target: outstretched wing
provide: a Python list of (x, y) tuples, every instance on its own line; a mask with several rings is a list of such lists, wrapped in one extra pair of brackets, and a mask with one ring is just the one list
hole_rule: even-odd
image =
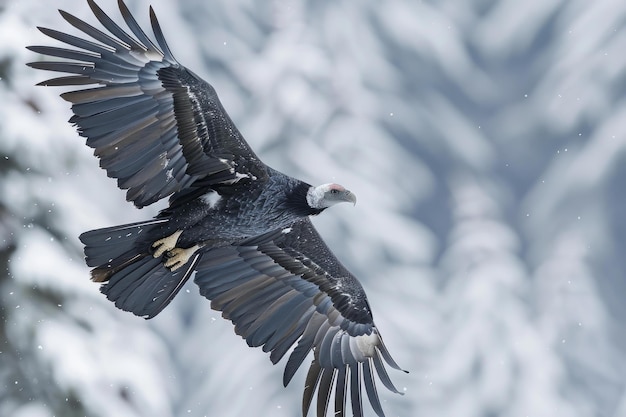
[(283, 381), (287, 385), (310, 351), (315, 352), (306, 380), (303, 402), (303, 417), (307, 414), (315, 391), (317, 390), (317, 415), (325, 417), (334, 388), (334, 415), (343, 417), (349, 388), (353, 415), (362, 417), (362, 401), (361, 388), (363, 384), (373, 409), (380, 416), (384, 416), (374, 381), (375, 372), (389, 390), (398, 393), (388, 376), (383, 361), (394, 368), (400, 369), (389, 354), (376, 327), (362, 286), (339, 262), (325, 244), (309, 220), (305, 218), (287, 228), (252, 238), (233, 246), (214, 249), (204, 254), (197, 267), (195, 282), (199, 285), (201, 294), (212, 300), (212, 308), (222, 311), (223, 316), (235, 323), (235, 332), (245, 338), (249, 346), (262, 346), (276, 364), (297, 341), (296, 346), (286, 364)]
[(200, 178), (204, 184), (233, 183), (242, 179), (255, 180), (266, 178), (265, 166), (249, 147), (223, 108), (213, 87), (179, 64), (171, 54), (152, 8), (150, 14), (156, 44), (143, 32), (122, 0), (118, 2), (121, 13), (132, 35), (122, 29), (97, 6), (93, 0), (87, 0), (93, 12), (109, 34), (103, 32), (68, 13), (59, 11), (65, 20), (97, 42), (84, 39), (47, 28), (39, 28), (44, 34), (79, 49), (39, 46), (28, 47), (35, 52), (68, 60), (61, 62), (34, 62), (27, 65), (38, 69), (75, 74), (45, 81), (39, 85), (56, 86), (78, 86), (96, 84), (100, 86), (63, 93), (61, 97), (71, 102), (74, 115), (69, 121), (77, 125), (80, 135), (87, 138), (87, 145), (92, 147), (109, 176), (117, 179), (119, 188), (128, 190), (126, 198), (138, 207), (146, 206), (187, 187)]

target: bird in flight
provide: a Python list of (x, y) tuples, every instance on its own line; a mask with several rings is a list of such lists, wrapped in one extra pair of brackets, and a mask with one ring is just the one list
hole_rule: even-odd
[(261, 347), (275, 364), (295, 345), (287, 361), (282, 382), (287, 385), (310, 352), (314, 351), (304, 387), (302, 414), (306, 416), (317, 391), (317, 417), (325, 417), (334, 391), (334, 416), (344, 416), (349, 396), (353, 416), (363, 416), (362, 385), (377, 416), (384, 415), (376, 389), (375, 376), (392, 392), (399, 393), (390, 380), (385, 365), (400, 369), (385, 347), (361, 284), (334, 256), (311, 223), (310, 218), (341, 202), (357, 203), (354, 194), (338, 184), (312, 185), (284, 174), (264, 164), (251, 149), (222, 106), (213, 87), (177, 61), (169, 49), (152, 7), (149, 13), (155, 41), (146, 35), (122, 0), (117, 3), (130, 33), (114, 22), (93, 0), (86, 0), (105, 32), (60, 9), (61, 17), (92, 40), (41, 27), (42, 33), (74, 48), (30, 46), (32, 52), (62, 59), (28, 63), (33, 68), (70, 74), (39, 83), (46, 86), (70, 86), (76, 89), (60, 95), (72, 104), (72, 122), (100, 160), (100, 165), (127, 193), (125, 197), (140, 209), (167, 197), (170, 204), (151, 220), (89, 231), (80, 235), (92, 280), (101, 284), (101, 292), (119, 308), (150, 319), (164, 309), (195, 271), (194, 281), (213, 307), (234, 324), (235, 330), (251, 347)]

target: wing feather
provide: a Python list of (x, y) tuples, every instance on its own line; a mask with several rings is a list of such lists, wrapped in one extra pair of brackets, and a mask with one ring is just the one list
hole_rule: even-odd
[(122, 29), (107, 15), (104, 12), (93, 0), (87, 0), (90, 7), (92, 11), (101, 24), (112, 34), (120, 40), (130, 46), (131, 49), (135, 49), (147, 51), (146, 46), (133, 38)]
[(125, 22), (138, 39), (146, 46), (143, 47), (159, 55), (164, 56), (163, 52), (159, 50), (145, 33), (132, 15), (130, 11), (126, 5), (122, 0), (118, 0), (118, 6)]
[(33, 52), (54, 57), (63, 58), (73, 60), (88, 62), (100, 56), (98, 53), (87, 51), (80, 51), (63, 48), (52, 47), (44, 46), (27, 46), (27, 48)]
[(344, 365), (338, 368), (337, 383), (335, 393), (335, 417), (344, 417), (345, 413), (346, 400), (346, 396), (345, 396), (348, 384), (347, 365)]
[(375, 383), (374, 376), (371, 369), (371, 358), (369, 358), (362, 363), (363, 379), (367, 394), (371, 405), (374, 410), (378, 416), (383, 417), (384, 415), (380, 402), (376, 388)]
[[(290, 300), (283, 303), (275, 312), (272, 318), (272, 324), (263, 324), (259, 329), (273, 327), (271, 335), (263, 342), (263, 351), (269, 352), (275, 349), (276, 344), (281, 342), (292, 333), (301, 322), (302, 318), (313, 313), (313, 307), (310, 299), (298, 293), (298, 296), (292, 296)], [(257, 322), (261, 322), (260, 318)]]
[(362, 409), (361, 378), (361, 363), (354, 362), (349, 365), (350, 373), (349, 371), (350, 383), (351, 405), (352, 407), (353, 417), (363, 417)]
[[(174, 59), (152, 8), (150, 8), (150, 19), (156, 43), (151, 40), (132, 15), (122, 0), (118, 1), (118, 6), (128, 29), (121, 28), (92, 0), (87, 1), (102, 30), (64, 11), (60, 11), (63, 18), (93, 41), (46, 28), (39, 28), (45, 35), (78, 49), (44, 46), (28, 47), (31, 51), (66, 61), (51, 61), (28, 63), (35, 69), (73, 74), (44, 81), (39, 85), (80, 86), (94, 84), (98, 86), (63, 93), (62, 97), (71, 103), (74, 116), (69, 120), (76, 125), (81, 136), (87, 138), (87, 145), (95, 149), (95, 153), (109, 176), (117, 179), (119, 187), (127, 190), (127, 199), (140, 208), (171, 195), (171, 204), (176, 205), (183, 190), (193, 187), (196, 180), (204, 185), (236, 183), (244, 178), (249, 181), (266, 181), (268, 176), (267, 168), (254, 154), (223, 108), (213, 87), (185, 68)], [(128, 152), (129, 147), (136, 152)]]
[(317, 329), (325, 322), (325, 318), (319, 314), (313, 314), (313, 315), (299, 340), (297, 345), (289, 357), (285, 367), (283, 378), (283, 382), (285, 386), (289, 383), (305, 359), (313, 348), (314, 344), (314, 339)]
[(317, 417), (325, 417), (327, 412), (328, 407), (330, 400), (331, 393), (336, 374), (336, 370), (328, 368), (323, 368), (323, 373), (319, 383), (319, 389), (317, 394), (318, 398), (317, 409)]
[(295, 223), (290, 227), (238, 242), (232, 246), (207, 251), (198, 265), (195, 281), (199, 286), (201, 294), (212, 300), (212, 306), (235, 324), (235, 331), (245, 339), (250, 346), (262, 346), (264, 351), (269, 352), (272, 362), (276, 363), (296, 344), (286, 363), (283, 378), (284, 386), (289, 383), (308, 355), (313, 351), (313, 360), (308, 371), (303, 398), (303, 414), (307, 413), (317, 392), (316, 415), (325, 416), (328, 412), (331, 394), (335, 390), (334, 411), (336, 415), (344, 415), (349, 385), (351, 407), (355, 416), (362, 416), (362, 385), (375, 412), (381, 417), (383, 412), (376, 388), (374, 374), (378, 374), (384, 386), (393, 392), (398, 393), (387, 374), (384, 363), (399, 369), (390, 356), (374, 323), (364, 291), (356, 279), (341, 265), (323, 242), (307, 218)]
[(37, 27), (44, 34), (52, 38), (72, 46), (91, 51), (103, 55), (113, 53), (115, 52), (115, 48), (108, 47), (105, 45), (98, 44), (94, 42), (80, 38), (76, 36), (64, 33), (56, 30), (43, 27)]
[(92, 83), (92, 81), (89, 77), (80, 75), (82, 76), (66, 76), (49, 79), (45, 81), (40, 82), (35, 85), (39, 86), (77, 86), (88, 85)]
[(116, 50), (116, 51), (129, 50), (131, 46), (120, 40), (110, 36), (85, 22), (82, 20), (62, 10), (58, 10), (61, 15), (68, 23), (92, 38)]
[(172, 54), (166, 41), (163, 33), (155, 13), (151, 5), (149, 11), (151, 23), (155, 37), (157, 41), (167, 60), (174, 62), (176, 61)]
[(296, 311), (303, 299), (297, 296), (300, 294), (293, 290), (288, 290), (270, 304), (265, 311), (255, 318), (254, 322), (247, 328), (245, 332), (252, 346), (260, 346), (265, 344), (268, 340), (277, 330), (281, 329), (285, 326), (285, 322), (289, 320), (290, 313)]
[(323, 370), (315, 360), (314, 360), (311, 365), (307, 374), (304, 391), (303, 398), (303, 402), (302, 406), (303, 416), (306, 416), (312, 402), (313, 396), (317, 387), (322, 376)]
[(382, 361), (379, 355), (375, 355), (372, 359), (378, 376), (385, 387), (392, 392), (396, 393), (401, 394), (397, 389), (392, 382)]

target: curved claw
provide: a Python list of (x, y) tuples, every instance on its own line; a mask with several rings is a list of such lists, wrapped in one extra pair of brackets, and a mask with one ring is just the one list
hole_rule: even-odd
[(167, 259), (164, 263), (165, 267), (170, 269), (170, 271), (174, 271), (186, 264), (189, 260), (200, 247), (199, 245), (193, 245), (195, 246), (186, 249), (182, 248), (174, 248), (166, 252)]
[(177, 241), (182, 233), (182, 230), (179, 230), (171, 235), (164, 238), (158, 240), (154, 242), (151, 246), (155, 250), (153, 254), (153, 258), (157, 258), (165, 253), (170, 251), (176, 248)]

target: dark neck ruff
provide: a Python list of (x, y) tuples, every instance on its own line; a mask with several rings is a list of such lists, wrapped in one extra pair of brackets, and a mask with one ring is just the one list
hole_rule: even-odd
[(311, 185), (304, 182), (299, 182), (293, 189), (286, 194), (286, 198), (285, 207), (289, 210), (300, 216), (316, 215), (322, 212), (326, 208), (319, 209), (310, 207), (307, 201), (307, 193)]

